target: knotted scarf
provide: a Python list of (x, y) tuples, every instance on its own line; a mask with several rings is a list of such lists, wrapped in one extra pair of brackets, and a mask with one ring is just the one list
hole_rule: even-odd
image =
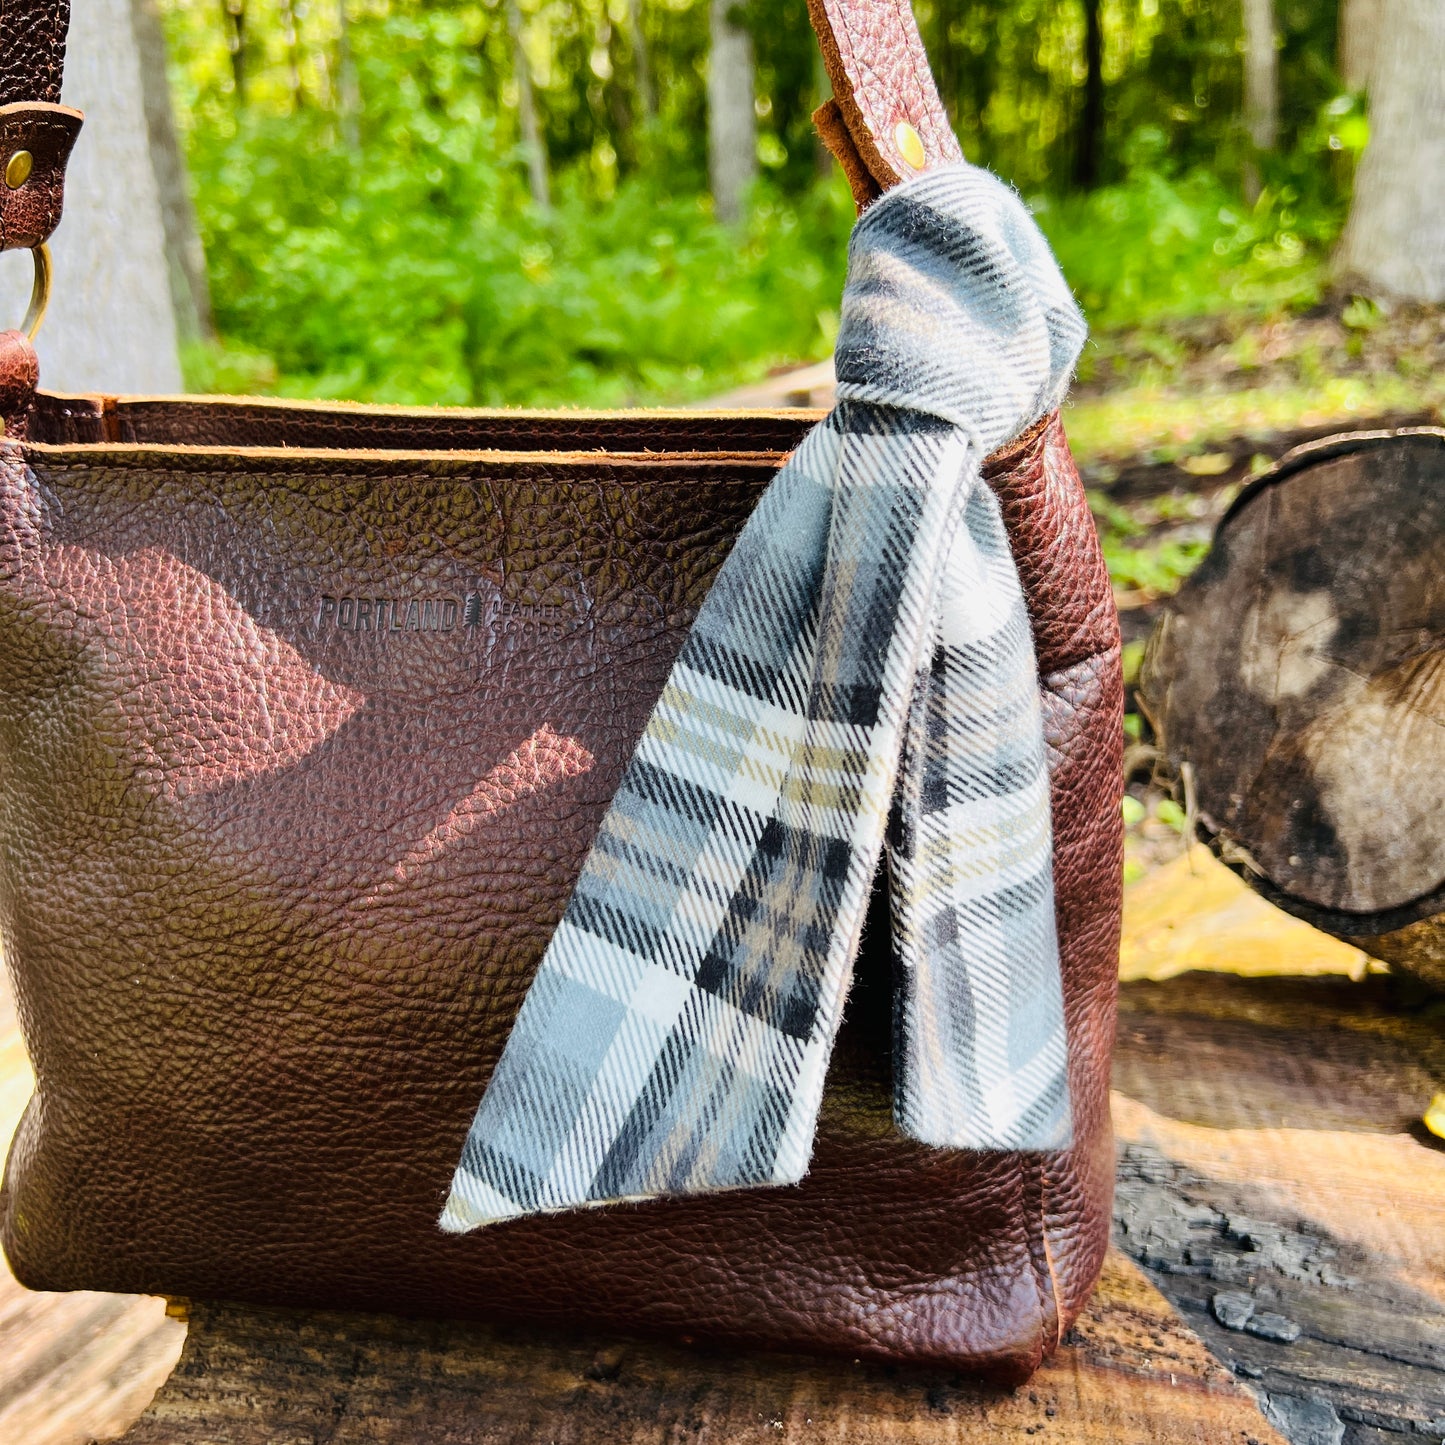
[(880, 854), (887, 852), (897, 971), (894, 1117), (901, 1132), (938, 1147), (1008, 1150), (1062, 1148), (1070, 1138), (1064, 1021), (1054, 913), (1048, 783), (1030, 623), (997, 501), (979, 472), (983, 459), (1060, 403), (1086, 331), (1044, 239), (1015, 193), (985, 171), (960, 164), (919, 176), (872, 205), (853, 230), (836, 357), (838, 403), (769, 485), (707, 595), (619, 787), (470, 1128), (440, 1227), (454, 1233), (515, 1216), (625, 1200), (797, 1182), (809, 1163), (825, 1075)]

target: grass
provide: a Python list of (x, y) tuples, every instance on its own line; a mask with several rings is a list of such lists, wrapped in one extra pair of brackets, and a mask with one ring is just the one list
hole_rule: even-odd
[(1325, 375), (1312, 384), (1275, 385), (1201, 394), (1168, 382), (1148, 382), (1076, 401), (1067, 410), (1065, 420), (1074, 452), (1083, 465), (1124, 457), (1148, 461), (1204, 461), (1194, 474), (1208, 476), (1210, 446), (1240, 436), (1265, 440), (1281, 432), (1320, 426), (1356, 427), (1379, 416), (1416, 412), (1445, 413), (1445, 375), (1421, 378), (1392, 375)]
[[(1237, 490), (1239, 477), (1264, 470), (1301, 430), (1358, 429), (1401, 416), (1445, 421), (1445, 319), (1438, 310), (1402, 308), (1388, 314), (1357, 297), (1339, 296), (1301, 316), (1224, 313), (1108, 332), (1099, 337), (1065, 417), (1073, 451), (1092, 488), (1091, 500), (1112, 579), (1123, 600), (1144, 601), (1170, 595), (1205, 556), (1215, 521)], [(1163, 464), (1177, 466), (1176, 489), (1165, 496), (1124, 504), (1109, 498), (1106, 489), (1124, 467)]]

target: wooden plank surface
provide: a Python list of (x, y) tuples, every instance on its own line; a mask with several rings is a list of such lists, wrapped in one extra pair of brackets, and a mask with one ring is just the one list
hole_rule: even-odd
[[(1166, 978), (1173, 966), (1156, 931), (1176, 919), (1180, 947), (1215, 964), (1162, 982), (1143, 979), (1123, 986), (1114, 1069), (1114, 1116), (1121, 1143), (1116, 1236), (1221, 1359), (1230, 1363), (1299, 1444), (1389, 1445), (1445, 1439), (1445, 1146), (1419, 1122), (1431, 1094), (1445, 1087), (1445, 1005), (1402, 980), (1359, 969), (1352, 953), (1256, 901), (1241, 907), (1244, 886), (1199, 847), (1191, 866), (1169, 865), (1132, 891), (1126, 910), (1126, 962), (1155, 962)], [(1299, 1338), (1289, 1345), (1220, 1325), (1210, 1306), (1220, 1292), (1248, 1294), (1257, 1310), (1283, 1316), (1300, 1327)]]
[(1216, 1445), (1282, 1445), (1246, 1395), (1132, 1264), (1113, 1253), (1096, 1302), (1064, 1348), (1022, 1390), (1004, 1392), (944, 1374), (782, 1355), (726, 1354), (674, 1345), (447, 1324), (206, 1306), (195, 1308), (182, 1363), (126, 1439), (126, 1445), (250, 1445), (254, 1442), (390, 1445), (394, 1442), (555, 1442), (559, 1445), (638, 1445), (687, 1440), (749, 1445), (780, 1441), (927, 1442), (932, 1445), (986, 1438), (1006, 1444), (1052, 1440), (1088, 1445), (1152, 1445), (1162, 1441)]
[[(1395, 1445), (1403, 1435), (1445, 1438), (1445, 1153), (1418, 1123), (1420, 1109), (1445, 1078), (1445, 1043), (1428, 1011), (1403, 1006), (1397, 980), (1241, 979), (1195, 974), (1166, 983), (1125, 986), (1115, 1070), (1115, 1120), (1123, 1139), (1118, 1206), (1122, 1243), (1147, 1269), (1221, 1358), (1235, 1362), (1268, 1394), (1328, 1402), (1354, 1445)], [(1220, 1291), (1245, 1291), (1257, 1306), (1297, 1322), (1301, 1338), (1286, 1346), (1224, 1328), (1212, 1317), (1211, 1302)], [(1167, 1067), (1171, 1059), (1189, 1059), (1188, 1070)]]

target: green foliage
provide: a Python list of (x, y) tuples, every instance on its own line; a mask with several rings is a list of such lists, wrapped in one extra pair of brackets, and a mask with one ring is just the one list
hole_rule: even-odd
[[(400, 89), (394, 110), (371, 117), (371, 134), (357, 153), (336, 144), (334, 119), (316, 110), (288, 116), (247, 111), (230, 127), (195, 131), (190, 153), (220, 332), (243, 352), (271, 358), (280, 380), (268, 383), (264, 363), (246, 363), (262, 387), (297, 394), (459, 404), (586, 402), (599, 405), (697, 397), (758, 376), (770, 367), (824, 356), (832, 341), (852, 206), (837, 175), (792, 198), (765, 177), (740, 232), (718, 225), (705, 195), (672, 193), (646, 172), (622, 179), (609, 202), (596, 201), (575, 169), (559, 177), (553, 214), (542, 217), (529, 206), (518, 169), (496, 158), (495, 127), (474, 115), (419, 110)], [(1142, 166), (1121, 184), (1058, 201), (1035, 197), (1034, 206), (1097, 334), (1211, 311), (1309, 306), (1319, 297), (1338, 208), (1305, 209), (1287, 185), (1246, 209), (1207, 171), (1176, 179)], [(203, 361), (192, 382), (208, 382)]]
[[(529, 203), (517, 112), (518, 54), (501, 0), (167, 0), (178, 115), (185, 135), (222, 343), (187, 356), (191, 384), (403, 402), (616, 404), (695, 398), (826, 353), (832, 341), (851, 209), (837, 169), (821, 171), (808, 116), (825, 91), (802, 0), (740, 0), (736, 11), (755, 36), (761, 176), (744, 226), (718, 225), (705, 190), (707, 0), (520, 0), (522, 40), (553, 180), (554, 209), (541, 215)], [(1332, 7), (1280, 0), (1283, 151), (1263, 164), (1265, 191), (1254, 207), (1240, 202), (1238, 0), (1103, 0), (1105, 105), (1100, 188), (1082, 195), (1069, 188), (1080, 115), (1084, 0), (917, 0), (921, 24), (967, 152), (1015, 182), (1034, 206), (1098, 334), (1155, 325), (1163, 349), (1171, 317), (1309, 306), (1320, 296), (1326, 251), (1341, 222), (1352, 154), (1363, 144), (1364, 121), (1351, 98), (1334, 96)], [(1189, 562), (1184, 556), (1130, 562), (1145, 588)], [(652, 83), (644, 94), (632, 14), (637, 16)], [(1363, 337), (1371, 315), (1358, 308), (1349, 324)]]
[(1231, 309), (1310, 305), (1319, 298), (1326, 247), (1339, 222), (1333, 214), (1300, 213), (1293, 192), (1264, 192), (1255, 207), (1245, 207), (1211, 172), (1200, 170), (1175, 179), (1154, 170), (1138, 170), (1124, 183), (1040, 206), (1039, 217), (1094, 329), (1105, 330), (1179, 316)]
[(1171, 798), (1163, 798), (1157, 803), (1154, 817), (1179, 833), (1184, 833), (1187, 825), (1187, 816), (1183, 808)]
[(1179, 585), (1202, 561), (1208, 550), (1208, 542), (1203, 540), (1170, 540), (1148, 546), (1131, 545), (1106, 529), (1101, 529), (1101, 540), (1106, 563), (1115, 586), (1128, 591), (1139, 591), (1155, 596), (1167, 596), (1176, 591)]
[(606, 206), (590, 201), (575, 174), (565, 175), (551, 216), (532, 211), (515, 171), (495, 161), (492, 127), (474, 115), (426, 114), (401, 91), (356, 155), (334, 143), (334, 122), (317, 112), (289, 116), (245, 115), (231, 134), (197, 133), (191, 151), (219, 330), (275, 361), (282, 391), (298, 394), (452, 404), (587, 402), (604, 405), (697, 394), (778, 364), (823, 354), (831, 342), (851, 206), (841, 182), (819, 187), (793, 203), (764, 188), (740, 234), (715, 224), (705, 197), (667, 194), (648, 176), (626, 179)]
[[(1084, 73), (1084, 0), (913, 0), (939, 84), (967, 154), (1005, 175), (1025, 192), (1068, 189), (1078, 152)], [(1101, 180), (1117, 185), (1138, 165), (1131, 149), (1141, 132), (1157, 137), (1160, 151), (1179, 172), (1204, 167), (1236, 186), (1245, 150), (1239, 118), (1242, 91), (1240, 6), (1237, 0), (1099, 0), (1103, 34), (1104, 122)], [(1287, 155), (1309, 144), (1320, 108), (1339, 92), (1333, 67), (1337, 6), (1315, 0), (1276, 0), (1275, 19), (1280, 41), (1281, 151)]]
[[(1100, 493), (1090, 493), (1089, 501), (1098, 529), (1105, 561), (1116, 588), (1156, 596), (1172, 594), (1183, 580), (1200, 564), (1208, 549), (1208, 542), (1200, 538), (1164, 537), (1161, 541), (1153, 536), (1155, 525), (1168, 519), (1173, 497), (1161, 498), (1141, 516), (1139, 508), (1126, 509)], [(1143, 653), (1139, 651), (1128, 661), (1136, 670)]]
[(1222, 312), (1300, 309), (1317, 303), (1325, 283), (1328, 253), (1343, 223), (1347, 194), (1329, 179), (1330, 156), (1362, 150), (1366, 135), (1363, 120), (1350, 96), (1326, 102), (1294, 152), (1270, 161), (1258, 202), (1248, 207), (1216, 171), (1200, 165), (1181, 173), (1173, 168), (1164, 129), (1143, 126), (1123, 149), (1128, 168), (1121, 182), (1089, 192), (1035, 200), (1035, 211), (1095, 331), (1142, 325), (1165, 318)]

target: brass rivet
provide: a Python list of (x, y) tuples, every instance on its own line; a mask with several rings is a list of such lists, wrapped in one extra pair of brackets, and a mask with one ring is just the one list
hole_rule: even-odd
[(906, 121), (899, 121), (895, 127), (894, 132), (895, 145), (903, 161), (914, 170), (922, 170), (926, 161), (926, 155), (922, 141), (916, 129)]
[(4, 176), (7, 187), (12, 190), (17, 189), (27, 181), (33, 171), (33, 154), (27, 150), (19, 150), (11, 156), (5, 168)]

